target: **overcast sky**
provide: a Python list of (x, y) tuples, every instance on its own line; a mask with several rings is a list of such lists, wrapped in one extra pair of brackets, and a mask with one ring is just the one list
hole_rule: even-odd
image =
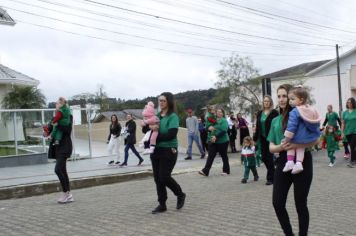
[[(356, 7), (356, 1), (348, 0), (301, 0), (297, 1), (281, 0), (194, 0), (92, 0), (0, 0), (0, 5), (18, 22), (14, 27), (0, 26), (0, 63), (39, 80), (39, 87), (45, 94), (48, 102), (54, 101), (60, 96), (70, 97), (85, 92), (96, 93), (99, 84), (104, 85), (104, 90), (109, 96), (124, 99), (142, 98), (157, 95), (164, 91), (181, 92), (189, 90), (206, 89), (213, 87), (217, 77), (216, 71), (220, 69), (220, 61), (235, 52), (242, 56), (250, 56), (261, 75), (301, 63), (334, 58), (336, 42), (342, 46), (341, 53), (354, 47), (356, 43), (356, 22), (354, 18)], [(96, 2), (104, 4), (99, 6)]]

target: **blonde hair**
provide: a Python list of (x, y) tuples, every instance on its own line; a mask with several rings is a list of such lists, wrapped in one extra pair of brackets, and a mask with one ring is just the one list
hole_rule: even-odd
[(251, 145), (253, 145), (253, 141), (252, 137), (248, 136), (246, 136), (245, 138), (244, 136), (243, 143), (244, 145), (245, 143), (246, 142), (247, 142)]
[(59, 97), (59, 99), (58, 100), (61, 105), (67, 105), (67, 100), (63, 97)]

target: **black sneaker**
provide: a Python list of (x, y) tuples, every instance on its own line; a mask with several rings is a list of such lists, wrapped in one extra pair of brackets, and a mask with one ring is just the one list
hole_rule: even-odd
[(177, 202), (176, 209), (178, 209), (178, 210), (182, 208), (184, 206), (186, 195), (185, 193), (182, 193), (182, 195), (177, 197)]
[(114, 160), (112, 160), (107, 163), (109, 165), (113, 165), (114, 164)]
[(164, 205), (158, 205), (153, 211), (152, 209), (152, 214), (156, 214), (161, 213), (167, 211), (167, 207)]
[(200, 158), (203, 159), (205, 158), (205, 154), (202, 154)]
[(118, 166), (122, 167), (126, 167), (127, 165), (127, 163), (123, 163)]
[(119, 165), (120, 163), (120, 161), (118, 161), (114, 163), (116, 164), (114, 165)]
[(242, 179), (241, 182), (241, 183), (246, 184), (247, 182), (247, 180), (246, 179)]
[(184, 159), (186, 160), (192, 160), (192, 157), (189, 156)]
[(140, 166), (144, 161), (144, 159), (141, 159), (137, 165), (138, 166)]
[(259, 176), (254, 176), (254, 181), (258, 181), (259, 180)]
[(273, 182), (272, 181), (268, 181), (264, 184), (267, 185), (273, 185)]

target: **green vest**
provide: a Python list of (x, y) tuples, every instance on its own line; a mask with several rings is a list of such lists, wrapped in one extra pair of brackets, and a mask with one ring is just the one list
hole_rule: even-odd
[(343, 112), (343, 115), (342, 115), (345, 126), (344, 131), (344, 135), (356, 134), (356, 109), (354, 109), (350, 112), (347, 110)]
[(71, 112), (70, 114), (70, 109), (67, 105), (63, 105), (59, 110), (62, 114), (62, 118), (60, 119), (58, 123), (63, 126), (68, 126), (70, 123), (70, 118)]
[[(159, 112), (157, 115), (160, 118), (159, 133), (163, 134), (167, 134), (169, 129), (174, 128), (179, 128), (179, 119), (176, 113), (172, 113), (164, 116), (161, 116)], [(171, 148), (178, 148), (178, 142), (177, 137), (174, 138), (168, 141), (164, 141), (158, 142), (156, 146), (158, 147)]]

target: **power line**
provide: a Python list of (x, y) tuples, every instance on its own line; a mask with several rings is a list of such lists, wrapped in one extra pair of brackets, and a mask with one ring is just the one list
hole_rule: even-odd
[(333, 45), (319, 44), (303, 42), (288, 40), (279, 39), (270, 37), (266, 37), (262, 36), (243, 33), (238, 32), (219, 28), (212, 27), (194, 23), (189, 22), (175, 19), (167, 17), (164, 17), (147, 13), (140, 11), (133, 10), (121, 7), (89, 0), (82, 0), (88, 2), (95, 3), (99, 5), (105, 6), (128, 12), (134, 13), (135, 14), (142, 15), (155, 18), (173, 22), (175, 22), (187, 25), (214, 30), (222, 32), (225, 32), (233, 34), (241, 35), (254, 38), (257, 38), (269, 40), (296, 44), (307, 45), (325, 47), (334, 47)]
[[(241, 21), (249, 23), (266, 27), (268, 27), (268, 29), (272, 29), (280, 31), (282, 28), (278, 27), (274, 27), (273, 24), (264, 23), (252, 21), (253, 20), (248, 20), (245, 18), (236, 18), (235, 14), (234, 13), (234, 17), (229, 16), (225, 14), (224, 15), (216, 13), (218, 9), (214, 9), (211, 11), (207, 10), (207, 6), (205, 4), (204, 6), (190, 2), (188, 3), (193, 6), (193, 8), (189, 8), (183, 4), (182, 5), (182, 0), (177, 3), (176, 1), (174, 5), (179, 6), (182, 8), (187, 9), (191, 9), (195, 10), (199, 12), (206, 12), (209, 14), (220, 17), (222, 18), (231, 20), (241, 22)], [(315, 39), (315, 38), (325, 40), (330, 40), (334, 42), (339, 39), (324, 37), (323, 37), (315, 35), (315, 29), (313, 29), (313, 34), (306, 34), (310, 32), (308, 32), (294, 31), (283, 28), (283, 32), (288, 32)], [(150, 0), (152, 1), (171, 6), (173, 6), (173, 5), (165, 0)], [(294, 25), (300, 27), (308, 29), (310, 29), (311, 28), (284, 21), (280, 21), (282, 22)]]
[[(213, 38), (223, 41), (236, 42), (236, 41), (261, 47), (261, 45), (259, 42), (242, 39), (232, 38), (224, 36), (224, 37), (211, 34), (198, 33), (190, 31), (184, 30), (185, 31), (180, 30), (170, 27), (163, 27), (159, 25), (151, 24), (138, 20), (133, 20), (128, 18), (120, 17), (115, 15), (111, 15), (106, 13), (95, 11), (90, 10), (74, 6), (70, 6), (65, 4), (53, 2), (46, 0), (36, 0), (38, 1), (53, 5), (76, 10), (87, 13), (108, 18), (123, 21), (141, 25), (144, 25), (148, 27), (161, 29), (165, 29), (185, 34), (200, 36), (204, 37)], [(287, 48), (283, 46), (285, 45), (277, 45), (264, 43), (265, 46), (281, 48), (285, 48), (289, 51), (294, 51), (299, 50), (296, 48)], [(310, 48), (307, 50), (321, 50), (325, 51), (326, 49), (322, 48), (318, 47), (320, 48)]]
[(270, 16), (271, 16), (288, 20), (305, 24), (319, 27), (327, 29), (330, 29), (343, 32), (349, 33), (356, 34), (356, 32), (355, 31), (351, 31), (328, 26), (318, 24), (301, 20), (293, 18), (282, 16), (277, 14), (271, 13), (261, 10), (256, 9), (249, 7), (248, 7), (222, 0), (213, 0), (215, 1), (223, 3), (247, 10), (251, 12), (263, 14)]
[[(107, 21), (95, 18), (88, 17), (63, 11), (61, 11), (57, 9), (45, 8), (47, 7), (40, 6), (33, 4), (26, 3), (18, 0), (12, 0), (12, 2), (16, 2), (24, 5), (34, 7), (51, 11), (55, 11), (55, 12), (73, 16), (85, 19), (112, 24), (121, 26), (130, 27), (130, 28), (135, 27), (135, 28), (147, 30), (148, 29), (140, 27), (134, 26), (130, 26), (124, 25), (109, 21)], [(248, 44), (252, 44), (254, 47), (257, 46), (262, 46), (260, 45), (259, 45), (254, 42), (244, 40), (240, 40), (232, 38), (220, 37), (217, 36), (216, 39), (222, 41), (230, 41), (228, 42), (236, 41), (244, 42)], [(198, 34), (194, 32), (184, 31), (176, 31), (187, 35), (188, 33), (188, 36), (183, 36), (190, 38), (196, 39), (198, 38), (190, 37), (192, 35), (199, 36), (197, 37), (202, 36), (204, 37), (204, 35)], [(148, 25), (148, 27), (156, 28), (158, 27), (159, 30), (163, 30), (161, 28), (157, 26)], [(213, 42), (219, 42), (215, 40), (205, 39), (203, 40)], [(70, 6), (62, 4), (59, 5), (62, 7), (70, 7)], [(96, 14), (90, 11), (84, 11), (92, 14)], [(80, 9), (75, 8), (75, 9), (80, 10), (84, 10), (86, 9), (78, 8)], [(279, 45), (275, 45), (279, 48), (281, 48), (281, 46)], [(240, 45), (242, 44), (237, 44), (234, 42), (234, 45)], [(51, 4), (53, 3), (51, 2), (47, 2)], [(100, 16), (104, 16), (102, 13)], [(242, 45), (246, 46), (246, 44)], [(38, 0), (41, 1), (43, 0)], [(123, 19), (126, 20), (128, 19)], [(212, 35), (207, 35), (210, 36)]]
[[(220, 58), (220, 59), (224, 56), (213, 55), (209, 54), (195, 53), (183, 51), (167, 49), (156, 47), (148, 47), (143, 45), (132, 43), (111, 39), (80, 33), (70, 31), (48, 26), (35, 23), (33, 23), (21, 20), (22, 19), (17, 19), (17, 21), (26, 24), (34, 26), (59, 32), (61, 32), (73, 35), (78, 36), (104, 41), (124, 45), (143, 48), (156, 50), (171, 53), (172, 53), (195, 56), (213, 58)], [(278, 61), (280, 60), (285, 62), (286, 58), (279, 58), (274, 56), (271, 60), (271, 58), (267, 59), (269, 62), (272, 61)], [(253, 57), (258, 59), (256, 60), (261, 60), (261, 58)]]
[[(31, 15), (48, 19), (73, 25), (91, 29), (107, 32), (115, 34), (123, 35), (131, 37), (153, 41), (171, 44), (182, 46), (191, 47), (201, 49), (218, 51), (225, 52), (237, 52), (237, 51), (226, 49), (222, 49), (207, 47), (200, 46), (191, 44), (175, 42), (175, 41), (164, 40), (147, 37), (138, 35), (125, 33), (117, 31), (110, 30), (98, 27), (88, 26), (84, 24), (69, 21), (63, 20), (56, 18), (42, 15), (25, 11), (24, 11), (9, 7), (6, 7), (6, 8), (23, 13)], [(308, 55), (297, 55), (275, 54), (271, 54), (252, 52), (248, 52), (240, 51), (238, 52), (243, 53), (255, 55), (260, 55), (281, 56), (310, 56)]]

